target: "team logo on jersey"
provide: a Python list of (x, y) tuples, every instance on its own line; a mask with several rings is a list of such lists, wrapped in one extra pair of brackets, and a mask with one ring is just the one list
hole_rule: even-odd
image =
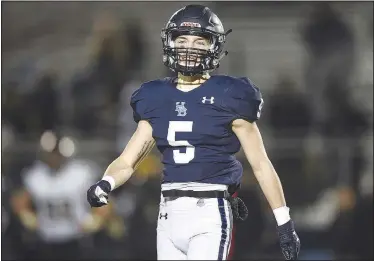
[(185, 102), (176, 102), (176, 107), (175, 111), (178, 113), (177, 116), (182, 116), (182, 117), (187, 115), (187, 108), (185, 106)]
[(202, 103), (206, 104), (204, 103), (209, 102), (211, 104), (215, 103), (214, 102), (214, 97), (212, 97), (209, 99), (208, 100), (206, 96), (204, 96), (202, 100)]

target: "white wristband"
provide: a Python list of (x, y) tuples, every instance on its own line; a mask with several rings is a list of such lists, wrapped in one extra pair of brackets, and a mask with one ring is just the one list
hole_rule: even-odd
[(101, 179), (109, 182), (111, 187), (111, 192), (115, 187), (115, 181), (113, 177), (109, 176), (105, 176)]
[(291, 219), (289, 213), (289, 208), (287, 206), (283, 206), (273, 210), (274, 215), (277, 222), (278, 226), (280, 226), (286, 223)]

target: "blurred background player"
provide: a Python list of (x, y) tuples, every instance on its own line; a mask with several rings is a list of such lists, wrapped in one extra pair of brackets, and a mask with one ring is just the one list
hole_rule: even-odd
[(100, 170), (93, 162), (82, 159), (69, 159), (65, 148), (71, 146), (72, 141), (69, 137), (59, 136), (54, 132), (46, 130), (40, 138), (40, 157), (28, 168), (23, 171), (22, 176), (24, 187), (13, 193), (12, 204), (14, 210), (22, 224), (28, 231), (36, 233), (39, 239), (34, 246), (32, 252), (36, 255), (28, 258), (48, 260), (77, 260), (90, 257), (84, 255), (81, 239), (87, 235), (97, 232), (102, 229), (110, 214), (110, 206), (104, 208), (91, 210), (85, 200), (84, 188), (96, 178)]

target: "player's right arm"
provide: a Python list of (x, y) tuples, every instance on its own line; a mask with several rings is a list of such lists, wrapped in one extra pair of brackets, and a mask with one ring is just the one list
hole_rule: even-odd
[(18, 177), (21, 179), (15, 179), (15, 186), (12, 190), (10, 201), (11, 205), (13, 211), (19, 219), (21, 223), (26, 229), (33, 230), (37, 229), (38, 225), (38, 221), (36, 212), (33, 206), (33, 202), (31, 191), (33, 191), (33, 184), (38, 183), (38, 177), (35, 175), (41, 171), (44, 171), (39, 168), (40, 165), (34, 163), (31, 167), (23, 169)]
[(32, 208), (31, 197), (28, 191), (24, 188), (20, 189), (19, 189), (15, 192), (13, 194), (11, 198), (11, 205), (14, 212), (19, 218), (19, 219), (24, 226), (25, 227), (30, 230), (34, 230), (38, 227), (38, 223), (36, 214), (34, 210)]
[(87, 194), (87, 199), (91, 207), (100, 207), (107, 204), (107, 195), (113, 190), (124, 184), (132, 175), (141, 162), (153, 148), (155, 142), (152, 136), (152, 127), (146, 120), (140, 120), (137, 128), (121, 155), (110, 164), (106, 170), (102, 179), (88, 189)]
[(131, 97), (130, 103), (133, 110), (134, 121), (138, 123), (138, 127), (130, 140), (121, 155), (110, 164), (101, 180), (89, 188), (87, 192), (87, 199), (92, 207), (100, 207), (107, 204), (107, 196), (109, 192), (125, 183), (132, 175), (141, 162), (154, 146), (155, 142), (152, 135), (153, 131), (150, 122), (154, 116), (153, 114), (158, 105), (153, 94), (154, 89), (151, 84), (143, 84), (140, 88), (133, 93)]
[(126, 182), (132, 175), (141, 162), (153, 148), (155, 142), (152, 136), (152, 128), (150, 124), (145, 120), (141, 120), (138, 124), (137, 128), (127, 145), (119, 157), (114, 160), (108, 167), (105, 173), (103, 178), (109, 180), (113, 180), (113, 184), (112, 190), (120, 186)]

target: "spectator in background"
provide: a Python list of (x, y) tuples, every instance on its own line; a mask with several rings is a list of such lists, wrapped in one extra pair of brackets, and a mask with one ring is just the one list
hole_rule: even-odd
[(302, 36), (307, 50), (309, 54), (306, 75), (306, 82), (309, 99), (309, 103), (313, 111), (313, 129), (317, 131), (326, 121), (326, 116), (332, 113), (327, 109), (328, 103), (325, 98), (326, 91), (330, 85), (338, 86), (342, 89), (348, 89), (353, 71), (354, 61), (354, 40), (352, 31), (344, 20), (328, 2), (318, 2), (312, 4), (311, 11), (306, 24), (302, 29)]
[(127, 38), (126, 37), (126, 33), (124, 23), (118, 19), (111, 13), (104, 12), (98, 16), (93, 25), (92, 40), (92, 73), (96, 79), (96, 80), (105, 84), (111, 100), (116, 99), (116, 88), (118, 90), (122, 85), (127, 77), (126, 67), (128, 67), (130, 51)]
[(60, 122), (59, 112), (58, 108), (59, 106), (59, 102), (57, 86), (57, 75), (53, 72), (45, 72), (41, 78), (37, 81), (33, 92), (30, 94), (28, 106), (27, 118), (30, 118), (30, 124), (34, 124), (35, 129), (37, 136), (41, 135), (42, 131), (48, 129), (55, 129)]
[[(308, 102), (312, 116), (312, 121), (310, 131), (310, 151), (317, 149), (311, 154), (310, 161), (318, 162), (318, 166), (313, 167), (314, 171), (319, 173), (319, 179), (324, 188), (332, 186), (338, 182), (340, 186), (344, 186), (346, 190), (350, 190), (354, 179), (355, 175), (360, 172), (361, 156), (360, 148), (354, 142), (367, 127), (367, 123), (363, 114), (357, 107), (353, 106), (353, 93), (357, 88), (352, 88), (352, 79), (355, 63), (355, 54), (354, 49), (355, 41), (353, 33), (344, 18), (333, 8), (332, 4), (325, 2), (313, 3), (307, 23), (303, 29), (302, 36), (309, 54), (306, 75), (306, 82), (308, 97)], [(340, 142), (331, 146), (333, 139), (344, 139), (344, 144)], [(340, 162), (344, 162), (345, 166), (340, 168)]]
[(274, 91), (270, 95), (268, 102), (269, 123), (274, 130), (273, 136), (277, 138), (290, 138), (303, 139), (306, 135), (310, 125), (310, 111), (307, 105), (307, 100), (305, 94), (300, 91), (295, 82), (289, 74), (281, 74), (278, 78)]
[(9, 127), (11, 125), (14, 132), (23, 135), (27, 134), (28, 130), (28, 117), (24, 116), (27, 111), (27, 107), (26, 96), (19, 91), (19, 86), (17, 82), (11, 82), (8, 84), (4, 84), (2, 87), (2, 98), (1, 96), (2, 104), (2, 124), (7, 123)]
[(125, 23), (119, 20), (114, 15), (105, 12), (99, 15), (94, 24), (91, 40), (91, 53), (92, 60), (88, 71), (84, 75), (76, 77), (73, 83), (74, 111), (73, 119), (74, 125), (85, 133), (90, 133), (101, 128), (108, 129), (104, 132), (109, 137), (115, 137), (115, 126), (118, 115), (117, 108), (121, 91), (124, 85), (129, 81), (134, 80), (133, 73), (140, 69), (144, 51), (141, 29), (136, 21)]
[[(103, 134), (108, 134), (104, 136), (110, 136), (110, 130), (109, 122), (113, 122), (113, 118), (115, 115), (115, 110), (113, 102), (113, 98), (116, 89), (122, 84), (120, 78), (127, 74), (124, 70), (128, 54), (123, 35), (123, 29), (120, 22), (114, 15), (104, 12), (98, 16), (94, 23), (91, 36), (88, 47), (91, 53), (91, 59), (85, 71), (77, 74), (73, 80), (72, 92), (73, 100), (73, 125), (85, 134), (96, 134), (100, 126)], [(109, 117), (103, 117), (104, 115)]]
[(311, 54), (316, 57), (322, 57), (328, 55), (337, 48), (347, 48), (346, 50), (352, 51), (353, 37), (352, 33), (345, 21), (332, 6), (331, 3), (325, 2), (312, 3), (311, 9), (307, 23), (303, 30), (303, 38)]
[(52, 72), (44, 72), (42, 76), (36, 81), (32, 92), (24, 93), (19, 92), (18, 85), (15, 81), (11, 83), (5, 88), (2, 99), (3, 110), (2, 117), (2, 122), (11, 125), (15, 135), (21, 135), (21, 138), (32, 138), (39, 137), (43, 130), (55, 128), (60, 122), (58, 109), (59, 101), (57, 87), (57, 76)]
[[(22, 139), (25, 138), (38, 139), (44, 129), (52, 129), (61, 123), (59, 115), (59, 107), (58, 80), (56, 73), (52, 71), (45, 71), (34, 81), (24, 83), (20, 86), (18, 82), (10, 82), (9, 84), (5, 85), (2, 100), (3, 109), (2, 118), (2, 122), (8, 123), (12, 128), (15, 135)], [(25, 92), (25, 86), (30, 86), (29, 90)]]
[[(72, 88), (73, 107), (72, 124), (79, 132), (87, 137), (96, 134), (100, 125), (100, 112), (108, 106), (109, 102), (106, 86), (98, 82), (88, 74), (79, 74), (73, 79)], [(100, 126), (103, 128), (105, 126)]]
[(140, 75), (142, 75), (144, 61), (145, 53), (145, 41), (143, 38), (144, 34), (143, 32), (143, 28), (141, 28), (141, 23), (137, 19), (133, 18), (132, 19), (128, 19), (126, 24), (125, 31), (125, 41), (127, 42), (127, 46), (129, 53), (126, 70), (129, 75), (127, 80), (135, 78), (131, 75), (135, 72), (140, 72)]
[(330, 112), (326, 118), (326, 122), (322, 131), (325, 140), (333, 140), (339, 139), (338, 143), (336, 142), (334, 146), (325, 146), (324, 151), (325, 158), (321, 162), (326, 168), (328, 175), (325, 179), (325, 184), (338, 184), (346, 190), (352, 197), (356, 197), (358, 193), (358, 188), (359, 180), (363, 173), (364, 157), (363, 146), (358, 142), (362, 137), (364, 133), (368, 130), (370, 124), (365, 114), (362, 110), (360, 106), (354, 106), (352, 97), (350, 90), (344, 89), (339, 85), (333, 85), (330, 82), (326, 91), (326, 100), (328, 105), (327, 109)]

